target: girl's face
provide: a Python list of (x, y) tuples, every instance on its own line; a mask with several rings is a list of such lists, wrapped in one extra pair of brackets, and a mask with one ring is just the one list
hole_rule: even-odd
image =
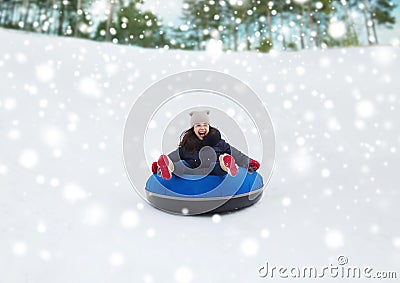
[(194, 125), (194, 131), (197, 137), (201, 140), (209, 133), (209, 125), (206, 123), (198, 123)]

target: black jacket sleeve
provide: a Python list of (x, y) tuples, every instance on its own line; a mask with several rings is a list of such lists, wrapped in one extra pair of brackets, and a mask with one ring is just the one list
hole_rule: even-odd
[(233, 156), (235, 160), (237, 165), (240, 167), (248, 168), (249, 163), (251, 159), (251, 158), (234, 147), (232, 146), (230, 146), (231, 151), (231, 155)]
[(229, 154), (233, 156), (235, 160), (237, 165), (240, 167), (248, 168), (249, 163), (251, 159), (251, 158), (226, 142), (222, 139), (221, 140), (217, 145), (217, 149), (220, 151), (217, 153), (221, 154), (225, 153)]
[(176, 162), (177, 162), (181, 159), (180, 156), (180, 148), (177, 148), (177, 149), (168, 154), (168, 156), (171, 160), (171, 161), (175, 163)]

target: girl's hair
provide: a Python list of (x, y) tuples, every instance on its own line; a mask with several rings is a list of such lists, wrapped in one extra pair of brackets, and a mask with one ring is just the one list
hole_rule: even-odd
[[(179, 146), (184, 148), (183, 149), (187, 152), (189, 153), (193, 153), (197, 150), (201, 150), (200, 149), (203, 145), (201, 141), (196, 135), (194, 131), (194, 127), (191, 127), (191, 128), (183, 132), (180, 137), (180, 141)], [(209, 126), (209, 131), (208, 135), (213, 134), (218, 131), (217, 130), (217, 129), (211, 126)]]

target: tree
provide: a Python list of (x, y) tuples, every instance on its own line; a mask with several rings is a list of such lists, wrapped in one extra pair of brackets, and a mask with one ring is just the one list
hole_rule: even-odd
[(83, 14), (82, 7), (82, 0), (77, 0), (76, 14), (76, 18), (74, 28), (74, 36), (77, 37), (78, 35), (79, 29), (79, 25), (81, 21), (81, 15)]
[(394, 24), (396, 23), (396, 19), (392, 14), (393, 10), (397, 7), (396, 6), (393, 2), (386, 0), (377, 0), (372, 3), (371, 0), (369, 0), (370, 8), (370, 17), (372, 21), (372, 25), (375, 41), (375, 43), (378, 43), (378, 38), (375, 26), (376, 26), (375, 21), (376, 21), (378, 25), (383, 25), (387, 28), (392, 29)]
[(58, 27), (57, 34), (59, 35), (63, 35), (63, 30), (64, 20), (66, 12), (66, 6), (68, 3), (67, 1), (63, 0), (59, 0), (59, 8), (60, 6), (59, 15)]
[(192, 46), (194, 42), (196, 47), (199, 51), (200, 50), (205, 48), (205, 42), (212, 38), (212, 32), (221, 32), (222, 28), (220, 28), (222, 19), (221, 18), (225, 16), (221, 3), (213, 0), (185, 0), (182, 6), (182, 19), (185, 25), (181, 26), (181, 30), (185, 35)]
[[(182, 15), (183, 24), (179, 26), (163, 26), (160, 19), (150, 12), (141, 10), (145, 0), (107, 0), (109, 6), (99, 13), (107, 14), (107, 18), (102, 20), (89, 14), (90, 6), (94, 4), (93, 0), (0, 0), (0, 26), (37, 32), (58, 34), (63, 36), (90, 37), (97, 40), (111, 41), (122, 44), (130, 44), (148, 47), (158, 47), (167, 45), (174, 48), (203, 50), (206, 46), (206, 42), (212, 38), (221, 40), (225, 49), (237, 50), (242, 47), (251, 50), (268, 51), (274, 44), (276, 34), (284, 49), (295, 49), (297, 41), (301, 48), (320, 47), (322, 43), (328, 46), (338, 46), (359, 45), (357, 31), (362, 24), (354, 21), (351, 15), (357, 10), (361, 12), (367, 35), (368, 44), (378, 44), (377, 26), (392, 28), (396, 22), (394, 15), (395, 4), (393, 0), (243, 0), (183, 0)], [(339, 38), (335, 38), (327, 31), (334, 20), (345, 24), (345, 34)], [(93, 36), (91, 29), (92, 24), (96, 24), (97, 30)]]
[(295, 15), (297, 22), (299, 34), (301, 49), (304, 49), (305, 47), (304, 38), (305, 34), (303, 30), (304, 30), (303, 16), (304, 14), (304, 3), (308, 0), (301, 0), (303, 1), (298, 1), (298, 3), (294, 2), (292, 5)]
[(181, 18), (185, 23), (175, 30), (175, 31), (179, 32), (184, 35), (188, 42), (187, 46), (188, 45), (193, 47), (197, 47), (197, 49), (201, 49), (201, 31), (199, 31), (199, 27), (198, 23), (199, 21), (200, 9), (199, 11), (200, 5), (194, 0), (185, 0), (182, 6), (182, 16)]
[(238, 50), (239, 42), (239, 27), (242, 20), (237, 16), (238, 12), (236, 7), (236, 3), (233, 2), (231, 3), (227, 1), (219, 2), (224, 3), (222, 9), (223, 7), (222, 19), (223, 27), (225, 34), (223, 40), (225, 44), (228, 49)]
[[(116, 21), (110, 21), (111, 16), (105, 21), (101, 22), (98, 27), (95, 37), (98, 40), (113, 41), (122, 44), (136, 45), (146, 47), (152, 47), (159, 46), (163, 40), (163, 33), (160, 27), (161, 25), (157, 17), (152, 13), (148, 11), (144, 11), (140, 10), (142, 2), (141, 0), (135, 0), (119, 9), (116, 15)], [(108, 29), (109, 33), (107, 37), (107, 32), (103, 29)]]
[[(255, 5), (256, 5), (256, 10), (257, 16), (255, 20), (259, 21), (265, 18), (267, 22), (266, 25), (259, 23), (261, 26), (265, 26), (267, 35), (261, 35), (260, 45), (261, 49), (265, 49), (269, 44), (268, 50), (272, 48), (274, 42), (272, 28), (273, 16), (283, 11), (283, 7), (287, 7), (286, 2), (282, 1), (258, 0)], [(283, 14), (282, 12), (280, 19), (283, 21)], [(282, 30), (283, 22), (281, 22), (281, 32)]]
[(285, 51), (287, 49), (286, 38), (286, 27), (285, 22), (287, 17), (285, 16), (290, 12), (289, 9), (290, 5), (284, 1), (278, 1), (277, 9), (279, 18), (280, 26), (280, 34), (282, 41), (282, 46)]
[(387, 28), (392, 28), (396, 21), (396, 18), (392, 14), (393, 10), (395, 9), (396, 5), (389, 0), (375, 0), (373, 1), (369, 0), (363, 0), (363, 2), (357, 6), (362, 10), (364, 18), (364, 22), (367, 35), (367, 40), (369, 45), (376, 44), (378, 43), (378, 38), (376, 30), (376, 24), (383, 25)]

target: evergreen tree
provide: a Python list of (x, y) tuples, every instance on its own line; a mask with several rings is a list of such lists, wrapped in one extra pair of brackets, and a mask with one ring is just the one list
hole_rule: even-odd
[(375, 27), (375, 20), (378, 25), (384, 25), (387, 29), (392, 29), (394, 24), (396, 23), (396, 19), (392, 14), (393, 10), (397, 7), (396, 6), (392, 1), (386, 0), (377, 0), (370, 4), (372, 5), (371, 10), (371, 17), (373, 24), (373, 30), (374, 34), (375, 42), (378, 43), (378, 38)]
[(282, 42), (282, 46), (285, 51), (287, 49), (286, 36), (287, 24), (285, 24), (287, 17), (286, 15), (290, 12), (289, 10), (289, 6), (290, 6), (287, 2), (283, 1), (278, 1), (276, 8), (278, 13), (279, 19), (279, 25), (280, 35)]
[[(281, 20), (283, 20), (283, 14), (284, 13), (280, 14), (281, 10), (283, 13), (283, 7), (287, 5), (286, 2), (280, 1), (258, 0), (255, 4), (256, 9), (255, 11), (257, 16), (254, 20), (258, 21), (259, 26), (263, 27), (261, 35), (260, 46), (258, 50), (265, 52), (269, 51), (272, 47), (274, 42), (272, 29), (273, 27), (273, 16), (279, 14)], [(281, 22), (280, 24), (282, 32), (283, 21)]]
[(307, 0), (303, 1), (300, 1), (292, 3), (292, 10), (294, 13), (295, 18), (296, 20), (298, 31), (298, 37), (300, 41), (301, 50), (305, 48), (305, 43), (304, 39), (305, 35), (304, 30), (304, 4), (306, 1)]
[(196, 48), (200, 50), (205, 48), (205, 42), (211, 38), (214, 31), (218, 33), (222, 31), (220, 18), (222, 14), (222, 8), (220, 2), (205, 0), (184, 0), (182, 7), (182, 18), (181, 18), (184, 22), (184, 26), (181, 26), (181, 30), (185, 35), (189, 42), (189, 45), (196, 46)]
[[(131, 1), (127, 6), (120, 8), (116, 14), (116, 20), (109, 23), (106, 21), (101, 22), (98, 27), (96, 32), (95, 39), (100, 40), (112, 41), (116, 43), (142, 46), (145, 47), (159, 47), (163, 42), (163, 33), (161, 29), (161, 25), (157, 17), (152, 13), (148, 11), (143, 11), (140, 9), (143, 2), (140, 0)], [(109, 30), (110, 37), (107, 37), (107, 33), (105, 29)]]
[[(91, 0), (0, 0), (0, 26), (31, 31), (56, 34), (65, 36), (90, 37), (94, 39), (117, 42), (123, 44), (132, 44), (147, 47), (159, 47), (167, 45), (172, 48), (204, 50), (207, 41), (213, 38), (222, 41), (225, 49), (237, 49), (257, 50), (265, 52), (271, 49), (276, 38), (282, 42), (283, 49), (291, 48), (296, 49), (296, 40), (302, 48), (328, 46), (338, 46), (359, 45), (357, 32), (362, 24), (354, 20), (350, 15), (357, 10), (361, 12), (367, 35), (368, 44), (378, 44), (377, 26), (392, 28), (396, 22), (394, 14), (395, 5), (393, 0), (230, 0), (183, 0), (182, 15), (183, 24), (179, 27), (165, 27), (153, 13), (141, 10), (144, 0), (108, 0), (108, 5), (103, 11), (109, 18), (99, 21), (99, 17), (93, 17), (88, 13), (96, 3)], [(346, 32), (341, 38), (333, 38), (328, 32), (329, 28), (334, 20), (344, 24)], [(91, 28), (96, 23), (97, 30), (93, 35)]]
[(362, 3), (359, 3), (358, 8), (361, 10), (364, 17), (364, 23), (367, 36), (367, 40), (369, 45), (378, 43), (378, 38), (376, 30), (376, 24), (385, 26), (387, 28), (391, 29), (396, 22), (396, 18), (392, 14), (396, 6), (391, 0), (363, 0)]

